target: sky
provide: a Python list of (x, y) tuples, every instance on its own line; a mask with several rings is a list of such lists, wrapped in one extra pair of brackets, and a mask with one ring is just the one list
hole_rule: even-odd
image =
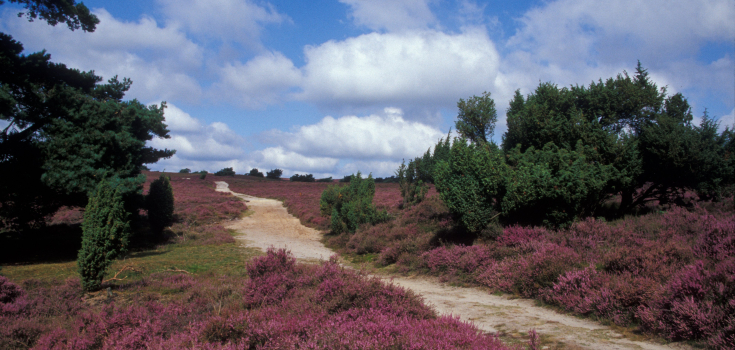
[(0, 5), (0, 29), (24, 44), (26, 54), (46, 49), (53, 61), (86, 71), (91, 70), (106, 80), (115, 76), (132, 78), (133, 84), (126, 97), (149, 105), (167, 102), (165, 116), (171, 138), (151, 140), (148, 145), (176, 150), (176, 156), (148, 166), (153, 170), (177, 171), (183, 169), (216, 171), (231, 166), (239, 175), (256, 168), (263, 172), (278, 168), (287, 177), (295, 173), (338, 178), (360, 171), (378, 177), (392, 176), (402, 161), (421, 156), (453, 127), (459, 99), (490, 92), (499, 112), (493, 139), (499, 144), (506, 129), (505, 112), (516, 89), (527, 96), (542, 82), (553, 82), (559, 86), (584, 85), (628, 71), (632, 75), (639, 60), (654, 82), (671, 93), (684, 93), (698, 118), (706, 111), (720, 121), (721, 128), (734, 126), (735, 105), (735, 0), (626, 0), (612, 1), (570, 0), (543, 1), (399, 0), (107, 0), (88, 0), (83, 2), (101, 20), (94, 33), (18, 18), (20, 7), (10, 4)]

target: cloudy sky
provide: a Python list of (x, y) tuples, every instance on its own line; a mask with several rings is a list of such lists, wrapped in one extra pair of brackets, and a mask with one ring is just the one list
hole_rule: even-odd
[(636, 0), (604, 1), (578, 0), (539, 1), (403, 0), (85, 0), (86, 4), (101, 20), (95, 32), (70, 31), (63, 25), (52, 27), (41, 21), (30, 23), (16, 15), (19, 7), (8, 4), (0, 6), (0, 30), (23, 42), (27, 53), (47, 49), (53, 61), (84, 70), (92, 70), (106, 79), (115, 75), (132, 78), (134, 84), (126, 97), (150, 104), (167, 101), (166, 119), (172, 138), (152, 141), (152, 146), (177, 149), (175, 157), (150, 166), (155, 170), (177, 171), (182, 168), (215, 171), (228, 166), (243, 174), (255, 167), (265, 171), (279, 167), (287, 177), (294, 173), (339, 177), (359, 171), (377, 176), (391, 176), (401, 160), (421, 155), (449, 130), (457, 114), (457, 100), (491, 91), (500, 116), (494, 139), (499, 141), (505, 129), (505, 111), (516, 88), (527, 95), (541, 82), (550, 81), (562, 86), (582, 85), (626, 71), (633, 73), (639, 59), (659, 86), (667, 86), (669, 93), (683, 92), (699, 117), (705, 108), (724, 125), (732, 126), (735, 108), (735, 0)]

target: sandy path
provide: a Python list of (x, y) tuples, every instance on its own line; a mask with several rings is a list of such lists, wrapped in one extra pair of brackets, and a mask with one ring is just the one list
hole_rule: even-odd
[[(480, 288), (464, 288), (448, 286), (430, 278), (423, 277), (381, 276), (395, 284), (412, 290), (423, 297), (425, 302), (433, 307), (441, 314), (450, 314), (472, 322), (480, 329), (487, 332), (524, 333), (533, 328), (553, 342), (562, 343), (564, 348), (601, 349), (689, 349), (681, 344), (662, 345), (654, 343), (630, 340), (608, 327), (592, 321), (558, 313), (535, 305), (533, 300), (525, 299), (513, 299), (508, 296), (493, 295)], [(243, 235), (235, 237), (246, 246), (259, 248), (264, 250), (271, 246), (289, 249), (297, 259), (311, 261), (327, 259), (334, 253), (320, 242), (321, 233), (314, 229), (303, 226), (298, 219), (289, 214), (280, 201), (249, 196), (232, 192), (227, 183), (217, 182), (217, 191), (228, 192), (246, 201), (249, 209), (253, 211), (252, 215), (230, 223), (227, 228), (236, 230)]]

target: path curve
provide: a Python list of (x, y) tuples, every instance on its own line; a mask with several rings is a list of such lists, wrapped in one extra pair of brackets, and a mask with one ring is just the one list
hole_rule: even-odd
[[(486, 332), (525, 333), (532, 328), (556, 342), (564, 342), (565, 348), (598, 349), (648, 349), (652, 350), (675, 349), (691, 349), (683, 344), (672, 344), (666, 345), (626, 339), (623, 335), (604, 325), (585, 319), (558, 313), (548, 309), (536, 306), (534, 301), (529, 299), (518, 299), (505, 295), (501, 296), (490, 294), (485, 289), (455, 287), (440, 283), (437, 279), (424, 277), (378, 276), (396, 285), (409, 289), (422, 296), (425, 302), (440, 313), (458, 316), (463, 320), (472, 322), (480, 329)], [(321, 243), (322, 233), (317, 230), (303, 226), (298, 219), (288, 213), (282, 202), (277, 200), (260, 198), (232, 192), (226, 182), (218, 181), (216, 191), (227, 192), (246, 201), (252, 214), (228, 224), (226, 228), (233, 229), (242, 234), (235, 237), (245, 246), (258, 248), (264, 251), (269, 247), (286, 248), (299, 260), (312, 262), (327, 259), (335, 253)]]

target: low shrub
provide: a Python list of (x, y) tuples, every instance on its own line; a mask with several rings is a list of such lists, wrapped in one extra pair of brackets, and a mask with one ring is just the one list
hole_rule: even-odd
[(359, 171), (357, 175), (353, 176), (348, 186), (340, 186), (334, 185), (327, 188), (322, 194), (320, 202), (320, 212), (322, 216), (326, 216), (331, 215), (330, 226), (332, 233), (337, 234), (344, 232), (354, 233), (361, 224), (374, 224), (388, 220), (388, 216), (386, 211), (378, 211), (372, 203), (375, 192), (375, 185), (371, 175), (363, 179)]
[(214, 173), (215, 176), (234, 176), (235, 174), (235, 172), (232, 167), (228, 167), (230, 168), (224, 168)]
[(283, 172), (283, 170), (279, 169), (272, 169), (272, 170), (266, 173), (266, 178), (271, 179), (280, 179), (281, 176)]

